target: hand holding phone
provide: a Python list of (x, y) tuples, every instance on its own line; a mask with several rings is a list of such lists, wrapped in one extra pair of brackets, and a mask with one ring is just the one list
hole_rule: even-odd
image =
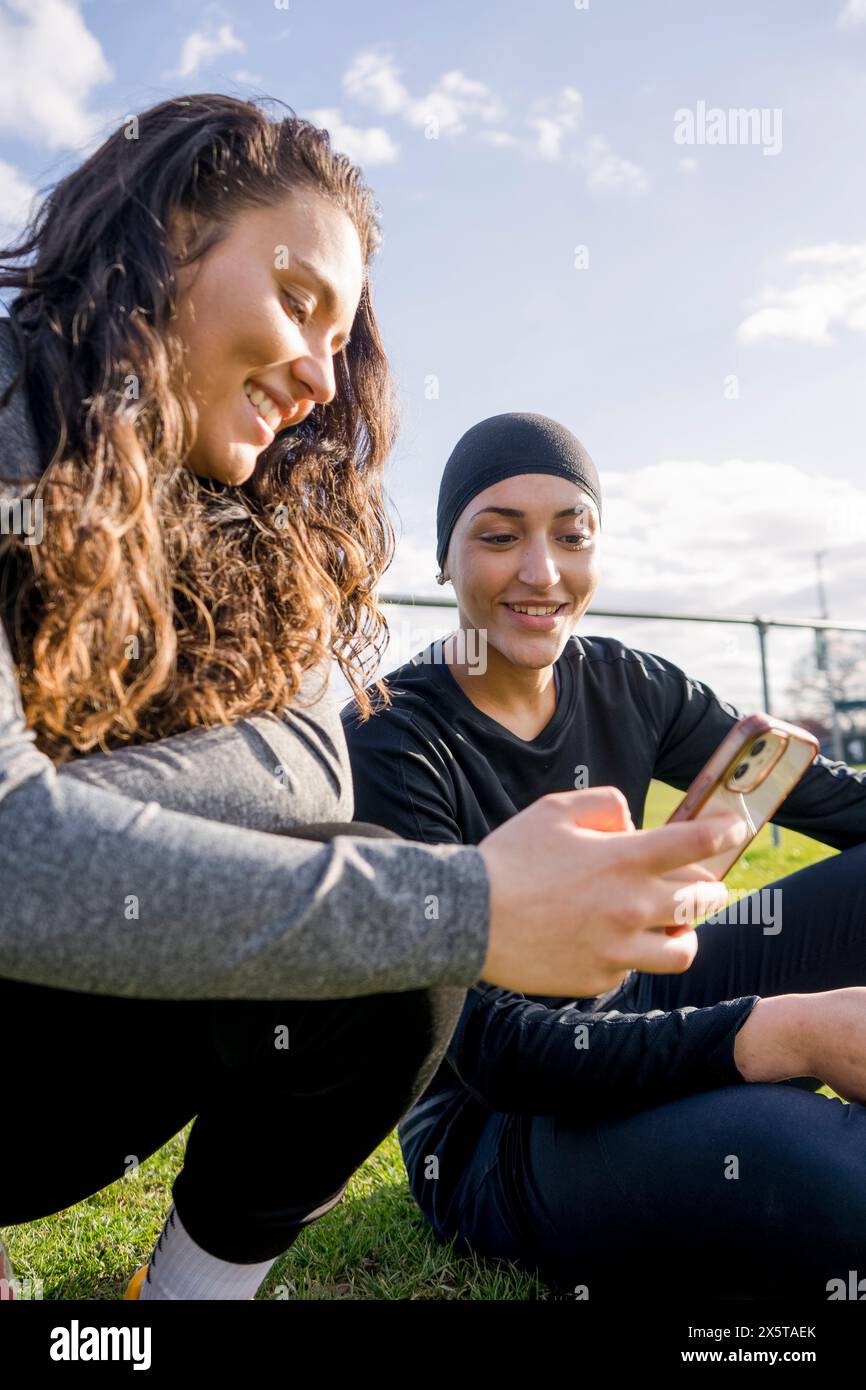
[[(742, 820), (748, 832), (742, 844), (700, 861), (718, 879), (722, 879), (786, 798), (819, 753), (819, 744), (813, 735), (804, 729), (763, 713), (740, 718), (693, 782), (668, 820), (668, 824), (731, 811)], [(666, 932), (672, 935), (682, 931), (681, 927), (667, 927)]]

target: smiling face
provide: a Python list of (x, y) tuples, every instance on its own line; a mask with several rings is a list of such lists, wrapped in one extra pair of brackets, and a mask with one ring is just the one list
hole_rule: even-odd
[[(334, 358), (348, 339), (363, 288), (364, 266), (359, 238), (351, 219), (337, 206), (312, 191), (298, 190), (273, 207), (243, 210), (220, 241), (198, 261), (178, 269), (178, 311), (174, 327), (183, 342), (190, 394), (199, 419), (188, 465), (196, 474), (236, 486), (252, 476), (258, 456), (281, 429), (300, 423), (319, 404), (328, 404), (335, 396)], [(183, 223), (180, 218), (172, 232), (181, 240)]]
[[(577, 484), (552, 474), (523, 474), (500, 481), (474, 497), (458, 519), (450, 540), (444, 573), (452, 580), (459, 606), (461, 627), (487, 630), (487, 644), (515, 666), (539, 669), (554, 663), (592, 599), (600, 581), (598, 508)], [(554, 611), (525, 612), (526, 608)]]

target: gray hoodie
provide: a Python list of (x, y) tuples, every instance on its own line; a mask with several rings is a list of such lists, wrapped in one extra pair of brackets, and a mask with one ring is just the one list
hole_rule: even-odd
[[(21, 697), (6, 631), (0, 620), (0, 977), (53, 987), (129, 997), (327, 999), (446, 985), (468, 987), (479, 977), (488, 948), (489, 888), (484, 862), (476, 846), (437, 846), (344, 836), (323, 845), (279, 833), (315, 820), (349, 820), (354, 806), (349, 762), (336, 702), (328, 693), (309, 707), (241, 719), (230, 726), (188, 731), (154, 744), (88, 756), (58, 769), (38, 748), (24, 720)], [(0, 477), (39, 477), (41, 462), (26, 390), (21, 383), (0, 415)], [(10, 322), (0, 318), (0, 396), (15, 376), (20, 359)], [(24, 523), (12, 503), (22, 492), (0, 482), (0, 534)], [(321, 687), (321, 673), (309, 672), (302, 693), (305, 700)]]

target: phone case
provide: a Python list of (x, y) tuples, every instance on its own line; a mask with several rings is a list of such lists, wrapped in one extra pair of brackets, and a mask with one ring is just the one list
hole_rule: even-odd
[(748, 841), (701, 861), (719, 880), (723, 878), (762, 827), (773, 815), (812, 763), (819, 751), (819, 744), (813, 735), (806, 730), (764, 713), (741, 717), (694, 780), (667, 823), (694, 819), (699, 816), (733, 812), (747, 824), (751, 833)]

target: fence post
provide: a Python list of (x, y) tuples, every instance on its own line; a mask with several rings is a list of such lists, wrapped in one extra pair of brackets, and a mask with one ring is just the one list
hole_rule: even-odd
[[(754, 620), (759, 639), (764, 709), (767, 714), (771, 713), (768, 671), (766, 648), (766, 635), (769, 629), (769, 624), (767, 620), (757, 616)], [(773, 847), (778, 848), (781, 843), (780, 831), (775, 824), (771, 824), (771, 836)]]

